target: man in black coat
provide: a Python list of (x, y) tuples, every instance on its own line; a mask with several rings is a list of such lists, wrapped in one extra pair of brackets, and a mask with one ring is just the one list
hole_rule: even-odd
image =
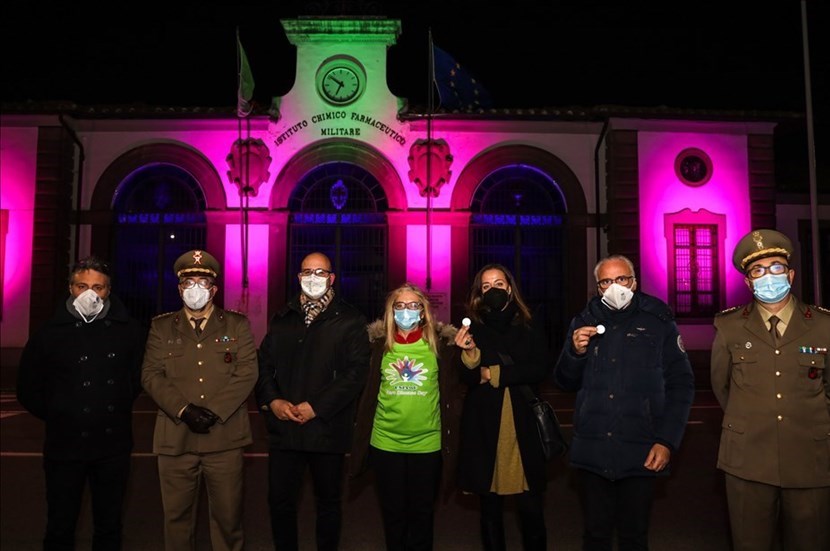
[(367, 378), (370, 353), (366, 319), (360, 312), (335, 295), (332, 285), (335, 279), (329, 259), (323, 253), (311, 253), (303, 260), (298, 276), (302, 291), (285, 309), (274, 317), (259, 350), (259, 376), (256, 388), (256, 400), (269, 432), (269, 502), (274, 545), (279, 550), (296, 550), (298, 546), (297, 505), (305, 467), (309, 468), (313, 481), (316, 506), (316, 537), (318, 550), (337, 550), (341, 528), (341, 505), (345, 455), (351, 448), (356, 402)]
[(132, 409), (134, 400), (141, 391), (140, 372), (144, 347), (144, 331), (136, 320), (130, 317), (121, 301), (111, 294), (109, 266), (100, 259), (89, 257), (74, 264), (70, 271), (69, 296), (46, 325), (31, 336), (22, 354), (17, 382), (17, 397), (22, 406), (45, 423), (44, 466), (48, 512), (44, 549), (74, 549), (76, 526), (85, 485), (89, 482), (94, 524), (93, 548), (97, 550), (121, 549), (123, 503), (128, 479), (132, 446)]

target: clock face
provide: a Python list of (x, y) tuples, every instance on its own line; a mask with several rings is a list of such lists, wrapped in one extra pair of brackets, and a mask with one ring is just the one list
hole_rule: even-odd
[(360, 90), (361, 86), (360, 78), (354, 70), (345, 66), (334, 67), (325, 72), (320, 83), (320, 90), (325, 99), (333, 103), (340, 104), (348, 103), (356, 98)]

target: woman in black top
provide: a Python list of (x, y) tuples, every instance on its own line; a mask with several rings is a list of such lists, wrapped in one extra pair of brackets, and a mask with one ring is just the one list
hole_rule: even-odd
[(460, 366), (462, 380), (467, 386), (461, 422), (461, 441), (457, 482), (461, 490), (479, 495), (481, 507), (481, 533), (484, 550), (505, 550), (503, 519), (503, 498), (507, 495), (516, 495), (524, 550), (543, 550), (547, 547), (542, 498), (546, 487), (546, 465), (534, 420), (529, 405), (531, 395), (548, 374), (548, 361), (544, 339), (533, 327), (530, 312), (522, 298), (515, 279), (507, 268), (498, 264), (487, 264), (475, 276), (467, 306), (472, 325), (462, 325), (454, 340), (462, 350)]

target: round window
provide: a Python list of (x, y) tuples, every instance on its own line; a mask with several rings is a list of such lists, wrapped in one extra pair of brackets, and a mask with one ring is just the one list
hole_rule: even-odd
[(708, 182), (712, 175), (713, 167), (711, 159), (703, 150), (696, 148), (687, 148), (680, 152), (675, 160), (675, 172), (677, 176), (684, 184), (692, 186), (701, 186)]

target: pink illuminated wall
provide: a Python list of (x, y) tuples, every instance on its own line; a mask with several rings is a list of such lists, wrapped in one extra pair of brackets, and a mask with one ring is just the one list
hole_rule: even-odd
[[(449, 294), (451, 274), (451, 228), (447, 226), (433, 226), (431, 230), (432, 253), (431, 276), (432, 289), (438, 289), (444, 292), (431, 294), (431, 302), (434, 313), (438, 320), (446, 322), (453, 322), (449, 319), (450, 311), (450, 298)], [(409, 225), (407, 229), (406, 260), (406, 272), (408, 280), (426, 291), (427, 265), (427, 248), (426, 227), (422, 225)]]
[(240, 233), (240, 225), (226, 225), (224, 280), (221, 285), (224, 296), (224, 304), (226, 308), (243, 311), (249, 318), (257, 347), (266, 332), (268, 319), (267, 289), (268, 281), (268, 225), (250, 224), (248, 232), (249, 245), (248, 262), (248, 276), (249, 284), (247, 304), (242, 295), (242, 278), (243, 266)]
[(0, 209), (7, 211), (7, 230), (4, 248), (2, 319), (0, 323), (0, 339), (5, 347), (23, 347), (28, 337), (32, 253), (34, 198), (36, 168), (37, 128), (4, 127), (0, 139)]
[[(664, 214), (676, 213), (688, 208), (693, 213), (704, 209), (712, 213), (726, 215), (725, 236), (721, 236), (724, 273), (720, 275), (726, 286), (726, 306), (740, 303), (746, 300), (743, 278), (731, 265), (731, 256), (736, 243), (751, 227), (748, 182), (747, 141), (745, 135), (695, 133), (639, 132), (638, 137), (640, 186), (641, 238), (641, 279), (644, 283), (645, 291), (668, 301), (669, 284), (667, 270), (668, 263), (666, 234), (670, 234), (664, 226)], [(675, 159), (682, 150), (693, 147), (703, 150), (712, 160), (712, 178), (700, 187), (689, 186), (681, 181), (675, 173)]]

